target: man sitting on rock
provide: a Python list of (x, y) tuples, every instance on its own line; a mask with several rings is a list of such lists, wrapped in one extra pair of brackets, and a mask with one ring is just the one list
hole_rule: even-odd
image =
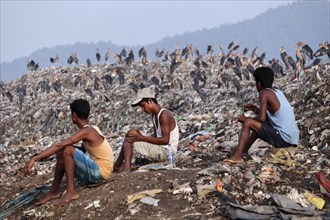
[(170, 111), (160, 107), (156, 100), (154, 88), (150, 87), (148, 88), (144, 88), (138, 91), (136, 99), (130, 104), (134, 107), (139, 106), (146, 114), (151, 114), (153, 123), (154, 132), (154, 136), (146, 136), (136, 129), (131, 129), (126, 133), (124, 142), (120, 153), (115, 163), (114, 168), (115, 171), (121, 171), (120, 169), (124, 160), (125, 160), (124, 168), (123, 172), (131, 172), (131, 163), (133, 152), (138, 153), (146, 157), (155, 161), (165, 161), (166, 159), (168, 145), (170, 143), (176, 153), (179, 140), (179, 130), (175, 119)]
[[(60, 197), (59, 186), (65, 172), (66, 175), (67, 189), (65, 194), (61, 198), (57, 200), (56, 204), (60, 205), (72, 200), (78, 199), (79, 197), (74, 188), (74, 177), (86, 185), (99, 183), (109, 179), (113, 168), (113, 152), (111, 147), (98, 127), (89, 125), (87, 120), (90, 112), (90, 106), (87, 100), (77, 99), (70, 104), (72, 122), (78, 126), (79, 130), (72, 136), (58, 143), (53, 145), (41, 153), (33, 157), (25, 167), (25, 172), (27, 175), (31, 175), (31, 170), (35, 162), (55, 154), (57, 159), (54, 178), (50, 191), (43, 195), (37, 204), (43, 204), (49, 201)], [(89, 153), (90, 157), (86, 155), (79, 149), (74, 147), (74, 144), (80, 141), (83, 142), (82, 147)]]
[(292, 108), (283, 93), (278, 89), (273, 88), (272, 86), (274, 79), (274, 74), (271, 68), (265, 67), (260, 67), (255, 70), (254, 75), (257, 91), (258, 89), (260, 104), (260, 109), (251, 104), (244, 104), (244, 110), (251, 110), (258, 115), (254, 118), (244, 116), (244, 114), (239, 117), (238, 121), (243, 124), (239, 140), (238, 146), (232, 158), (224, 160), (224, 162), (233, 163), (242, 163), (244, 162), (242, 158), (243, 152), (247, 152), (256, 139), (259, 138), (269, 143), (275, 147), (280, 147), (297, 146), (299, 139), (299, 130), (295, 121), (295, 117)]

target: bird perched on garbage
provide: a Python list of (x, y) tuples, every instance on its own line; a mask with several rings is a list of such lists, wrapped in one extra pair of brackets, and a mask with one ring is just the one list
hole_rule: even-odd
[(255, 59), (258, 55), (258, 47), (255, 47), (253, 50), (251, 55), (252, 59)]
[(174, 54), (176, 62), (181, 62), (181, 53), (180, 49), (179, 44), (180, 43), (176, 42), (175, 54)]
[(124, 49), (126, 48), (122, 48), (122, 49), (119, 55), (123, 58), (126, 58), (127, 54), (126, 50)]
[(122, 60), (121, 55), (120, 55), (116, 53), (115, 52), (114, 57), (115, 61), (119, 64), (123, 63), (122, 62)]
[(33, 71), (35, 67), (35, 61), (33, 60), (27, 59), (27, 69), (31, 71)]
[(59, 60), (59, 55), (57, 54), (54, 58), (52, 57), (51, 56), (50, 61), (53, 65), (55, 63), (56, 64)]
[(70, 64), (70, 66), (73, 62), (77, 64), (78, 64), (79, 61), (76, 53), (74, 51), (69, 57), (67, 60), (68, 64)]
[(313, 56), (315, 57), (319, 57), (323, 56), (327, 54), (330, 59), (330, 44), (327, 42), (323, 44), (324, 43), (321, 43), (319, 45), (319, 49), (315, 52)]
[(280, 49), (280, 55), (282, 60), (286, 67), (286, 70), (289, 70), (291, 68), (293, 70), (297, 69), (296, 68), (296, 65), (292, 57), (287, 54), (286, 50), (282, 47)]
[(195, 47), (194, 52), (197, 58), (198, 57), (200, 56), (200, 53), (197, 47), (196, 49)]
[(99, 49), (97, 49), (96, 58), (99, 63), (101, 59), (101, 54), (99, 53)]
[(235, 44), (236, 46), (236, 42), (233, 40), (230, 44), (229, 42), (228, 49), (229, 51)]
[(302, 49), (301, 49), (304, 54), (312, 60), (313, 60), (313, 50), (311, 48), (308, 44), (304, 44), (302, 47)]
[(214, 49), (213, 50), (213, 45), (208, 45), (207, 48), (207, 54), (209, 54), (213, 55)]
[(142, 64), (145, 65), (146, 65), (147, 61), (147, 52), (145, 48), (146, 47), (142, 47), (139, 51), (139, 57), (142, 57)]
[(181, 55), (183, 58), (184, 56), (186, 61), (192, 52), (192, 46), (190, 43), (189, 45), (185, 45), (187, 46), (182, 50)]
[(125, 58), (125, 61), (126, 65), (130, 67), (132, 63), (133, 61), (134, 63), (134, 54), (132, 48), (129, 52), (128, 57)]
[(180, 66), (182, 62), (180, 61), (177, 62), (176, 59), (172, 59), (171, 62), (170, 69), (170, 73), (173, 73), (174, 72), (176, 68)]
[(237, 45), (234, 46), (232, 50), (235, 51), (241, 46), (237, 44)]
[(243, 51), (243, 56), (247, 56), (246, 55), (248, 52), (248, 48), (245, 48)]
[(155, 52), (156, 57), (158, 58), (162, 57), (161, 56), (159, 49), (157, 48)]
[(285, 51), (284, 47), (280, 47), (280, 55), (282, 60), (285, 65), (287, 62), (286, 60), (288, 55), (287, 54), (286, 49)]
[(111, 54), (110, 48), (108, 48), (106, 53), (105, 56), (105, 60), (108, 64), (108, 62), (110, 59), (110, 52)]
[(58, 93), (61, 92), (61, 84), (60, 80), (56, 78), (56, 81), (52, 82), (53, 89)]
[(37, 71), (39, 68), (39, 64), (37, 63), (34, 62), (36, 61), (28, 59), (27, 68), (28, 70), (33, 71)]
[(271, 68), (273, 71), (276, 77), (280, 76), (279, 75), (283, 76), (285, 75), (284, 72), (283, 67), (280, 65), (279, 60), (275, 59), (274, 57), (270, 62)]
[(306, 62), (305, 56), (302, 52), (302, 51), (301, 47), (305, 44), (303, 42), (299, 41), (296, 44), (296, 53), (297, 63), (299, 62), (301, 64), (302, 68)]
[(89, 58), (86, 60), (87, 66), (87, 67), (91, 67), (91, 60)]

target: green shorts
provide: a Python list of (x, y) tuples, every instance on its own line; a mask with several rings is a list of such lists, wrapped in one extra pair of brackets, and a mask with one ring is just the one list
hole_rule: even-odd
[(166, 161), (167, 157), (167, 150), (164, 146), (160, 145), (157, 145), (146, 142), (136, 142), (134, 143), (133, 144), (133, 152), (134, 154), (137, 153), (142, 155), (154, 161), (161, 162)]

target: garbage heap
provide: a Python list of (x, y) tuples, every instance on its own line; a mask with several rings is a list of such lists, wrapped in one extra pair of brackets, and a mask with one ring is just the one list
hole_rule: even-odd
[[(275, 79), (274, 86), (282, 90), (293, 107), (300, 133), (300, 147), (291, 150), (277, 151), (266, 143), (259, 141), (254, 144), (245, 160), (245, 165), (228, 168), (219, 167), (218, 162), (230, 156), (237, 144), (241, 125), (232, 123), (242, 112), (243, 103), (259, 104), (253, 76), (240, 79), (231, 69), (225, 72), (232, 77), (225, 79), (220, 65), (196, 68), (191, 59), (183, 62), (173, 71), (170, 62), (156, 61), (148, 61), (146, 66), (139, 62), (134, 62), (129, 66), (122, 64), (93, 65), (89, 67), (84, 65), (69, 67), (55, 66), (28, 73), (17, 79), (8, 83), (0, 82), (0, 184), (4, 185), (21, 180), (24, 164), (34, 155), (60, 140), (74, 133), (77, 129), (71, 122), (69, 105), (74, 99), (81, 98), (87, 99), (91, 105), (90, 124), (98, 125), (118, 155), (124, 135), (130, 128), (135, 127), (147, 134), (152, 134), (151, 118), (139, 109), (131, 108), (130, 103), (138, 88), (153, 86), (157, 87), (157, 100), (161, 106), (171, 110), (174, 114), (180, 129), (180, 141), (177, 162), (179, 168), (190, 167), (215, 168), (206, 172), (199, 181), (201, 186), (206, 182), (216, 181), (215, 175), (223, 181), (224, 188), (233, 199), (241, 201), (241, 204), (259, 204), (270, 196), (270, 192), (295, 193), (289, 182), (294, 179), (301, 179), (301, 187), (308, 189), (308, 180), (315, 179), (315, 172), (324, 170), (326, 175), (329, 173), (330, 135), (330, 63), (321, 64), (305, 70), (304, 75), (292, 80), (293, 71), (287, 70), (285, 76), (279, 76)], [(38, 175), (51, 172), (56, 160), (52, 157), (45, 162), (36, 164), (35, 171)], [(286, 176), (293, 169), (296, 176)], [(251, 112), (245, 112), (246, 116), (251, 116)]]

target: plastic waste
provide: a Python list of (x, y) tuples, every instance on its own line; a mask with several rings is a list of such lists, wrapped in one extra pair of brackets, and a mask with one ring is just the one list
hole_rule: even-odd
[(127, 196), (127, 204), (130, 204), (134, 202), (135, 201), (148, 196), (153, 197), (157, 194), (163, 192), (163, 190), (161, 189), (151, 189), (153, 190), (148, 190), (140, 192), (130, 195)]
[(158, 206), (158, 202), (160, 201), (159, 199), (155, 199), (151, 197), (145, 197), (141, 199), (140, 198), (140, 202), (141, 202), (145, 204), (156, 206)]
[(216, 186), (216, 182), (213, 182), (213, 183), (206, 185), (196, 185), (197, 193), (198, 200), (199, 199), (201, 199), (206, 196), (206, 194), (213, 192), (217, 190)]
[(321, 209), (322, 209), (325, 203), (325, 201), (321, 198), (316, 196), (311, 193), (310, 194), (307, 190), (304, 194), (308, 201), (310, 201), (316, 208)]

